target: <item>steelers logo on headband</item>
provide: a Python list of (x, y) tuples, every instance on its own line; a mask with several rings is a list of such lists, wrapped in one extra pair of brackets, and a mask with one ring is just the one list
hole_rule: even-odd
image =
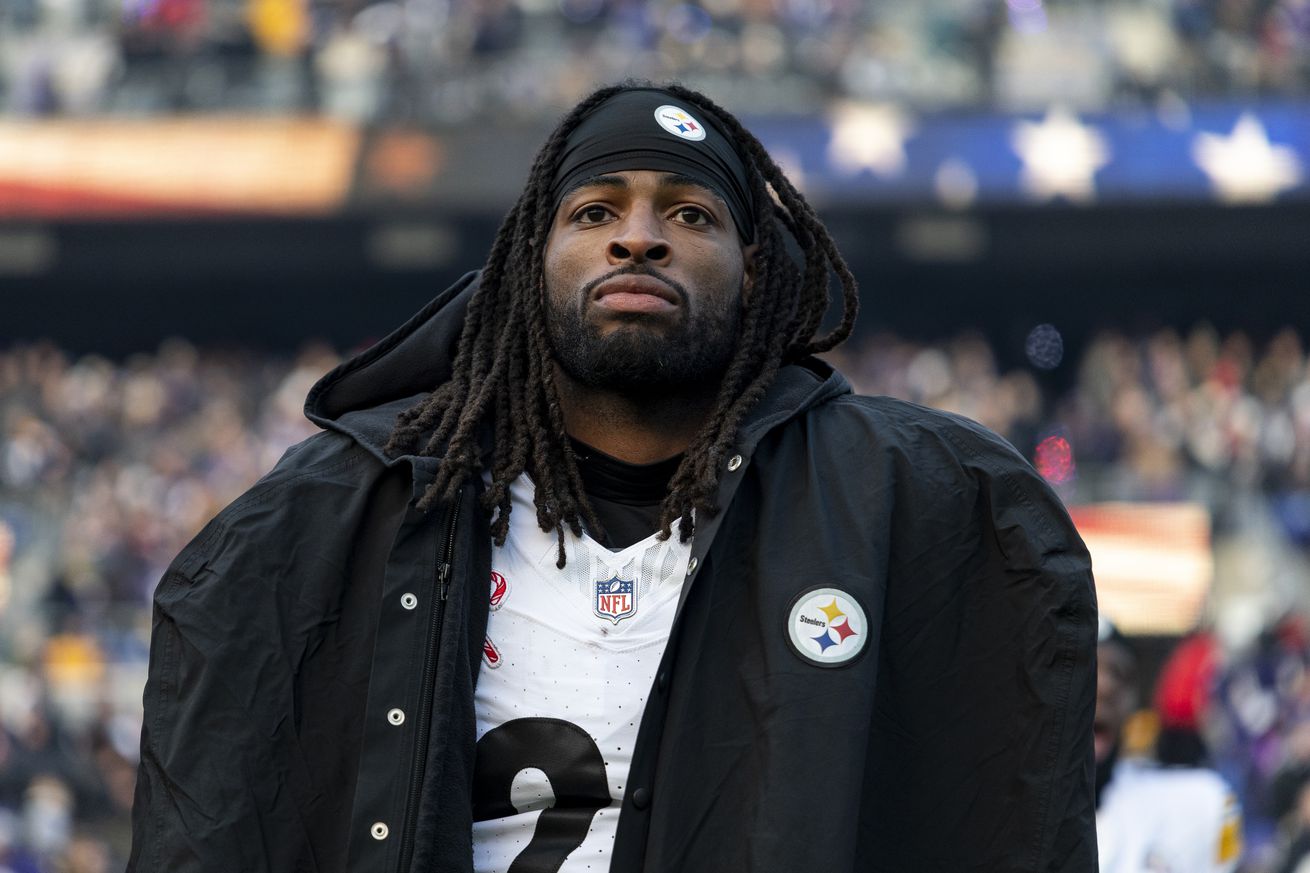
[(754, 206), (750, 178), (743, 158), (722, 122), (712, 111), (658, 87), (635, 87), (619, 90), (580, 119), (558, 153), (551, 186), (553, 206), (557, 211), (567, 192), (595, 177), (627, 170), (664, 172), (682, 175), (710, 189), (724, 201), (743, 243), (755, 241)]
[(704, 139), (706, 135), (705, 128), (689, 113), (676, 105), (666, 104), (655, 109), (655, 117), (660, 126), (668, 132), (685, 140), (694, 141), (699, 141)]

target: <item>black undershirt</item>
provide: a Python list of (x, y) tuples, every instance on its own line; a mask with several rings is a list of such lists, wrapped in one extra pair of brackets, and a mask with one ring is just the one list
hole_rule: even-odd
[(632, 464), (619, 460), (574, 439), (571, 443), (577, 458), (584, 490), (605, 529), (605, 536), (597, 539), (608, 549), (618, 551), (648, 537), (658, 529), (660, 506), (668, 491), (668, 484), (682, 459), (681, 455), (651, 464)]

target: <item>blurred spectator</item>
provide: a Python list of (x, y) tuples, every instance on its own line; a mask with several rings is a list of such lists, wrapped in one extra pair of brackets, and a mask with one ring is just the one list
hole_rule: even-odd
[(1096, 706), (1093, 727), (1094, 752), (1098, 805), (1115, 766), (1123, 755), (1122, 747), (1124, 728), (1137, 706), (1137, 665), (1136, 658), (1122, 635), (1105, 619), (1101, 619), (1098, 635), (1097, 680)]
[(1199, 631), (1178, 642), (1163, 665), (1156, 683), (1153, 705), (1159, 719), (1159, 730), (1155, 745), (1155, 757), (1163, 765), (1199, 767), (1210, 763), (1203, 732), (1207, 723), (1209, 706), (1213, 694), (1219, 661), (1218, 643), (1209, 632)]
[(1169, 766), (1121, 755), (1121, 734), (1134, 703), (1135, 656), (1127, 640), (1108, 622), (1102, 618), (1098, 646), (1098, 682), (1095, 723), (1095, 749), (1097, 772), (1097, 831), (1101, 873), (1136, 873), (1147, 870), (1169, 873), (1228, 873), (1236, 868), (1241, 856), (1241, 815), (1234, 795), (1215, 772), (1195, 766)]
[(1218, 740), (1213, 751), (1216, 765), (1237, 789), (1246, 814), (1246, 833), (1252, 870), (1269, 870), (1292, 850), (1287, 842), (1302, 830), (1298, 819), (1302, 769), (1310, 757), (1310, 685), (1306, 667), (1310, 660), (1304, 623), (1298, 614), (1288, 614), (1264, 630), (1246, 652), (1237, 653), (1218, 677), (1211, 729)]
[(1286, 738), (1286, 758), (1275, 775), (1270, 790), (1271, 811), (1275, 819), (1283, 823), (1286, 843), (1274, 868), (1277, 873), (1299, 873), (1310, 854), (1310, 723), (1302, 723), (1293, 728)]

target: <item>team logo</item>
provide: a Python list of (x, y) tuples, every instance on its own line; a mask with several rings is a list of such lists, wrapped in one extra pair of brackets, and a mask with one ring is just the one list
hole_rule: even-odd
[(851, 594), (836, 588), (820, 587), (803, 592), (794, 602), (788, 617), (788, 636), (794, 650), (804, 659), (819, 666), (837, 666), (853, 660), (864, 648), (869, 635), (865, 611)]
[(661, 105), (655, 112), (655, 117), (660, 126), (668, 132), (683, 139), (691, 141), (699, 141), (705, 139), (706, 133), (704, 127), (686, 111), (674, 105)]
[(502, 606), (504, 600), (508, 593), (508, 583), (505, 577), (501, 574), (493, 570), (491, 573), (490, 594), (490, 608), (493, 612)]
[(502, 657), (499, 651), (489, 637), (485, 637), (483, 645), (483, 658), (487, 666), (494, 669), (500, 666), (502, 662)]
[(635, 614), (637, 606), (636, 586), (633, 581), (621, 580), (615, 577), (605, 580), (597, 580), (594, 584), (593, 612), (596, 616), (607, 619), (616, 625), (622, 620)]

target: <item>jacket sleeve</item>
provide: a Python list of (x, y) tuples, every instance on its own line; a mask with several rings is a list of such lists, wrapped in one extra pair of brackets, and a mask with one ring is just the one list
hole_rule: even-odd
[(289, 844), (292, 805), (281, 762), (273, 761), (273, 721), (285, 696), (285, 640), (277, 617), (285, 611), (263, 556), (277, 552), (270, 545), (284, 513), (270, 494), (280, 495), (287, 475), (285, 463), (222, 512), (176, 557), (154, 591), (149, 664), (145, 689), (140, 756), (132, 817), (132, 844), (128, 873), (197, 873), (221, 869), (266, 871), (279, 845)]
[[(189, 823), (209, 819), (213, 811), (204, 809), (193, 787), (178, 784), (179, 774), (170, 774), (175, 757), (204, 760), (219, 738), (211, 736), (206, 743), (197, 735), (189, 748), (180, 748), (174, 727), (180, 710), (182, 677), (193, 670), (192, 665), (183, 665), (183, 641), (177, 627), (157, 601), (154, 606), (148, 676), (143, 699), (144, 707), (140, 757), (132, 816), (132, 848), (127, 870), (131, 873), (146, 873), (150, 871), (199, 871), (205, 868), (202, 849), (191, 844)], [(164, 588), (188, 584), (179, 574), (171, 572), (161, 581), (156, 597)]]
[(374, 614), (359, 605), (376, 601), (376, 591), (363, 584), (350, 585), (346, 568), (379, 551), (371, 542), (390, 542), (390, 528), (373, 536), (317, 536), (333, 522), (358, 534), (372, 492), (356, 485), (361, 453), (341, 450), (342, 440), (316, 437), (287, 455), (271, 474), (222, 512), (175, 559), (155, 591), (139, 765), (132, 819), (131, 873), (194, 873), (223, 870), (287, 873), (321, 867), (311, 835), (333, 828), (342, 834), (338, 812), (350, 802), (336, 775), (338, 763), (351, 753), (343, 738), (324, 750), (316, 737), (336, 734), (320, 727), (329, 717), (344, 725), (357, 718), (367, 677), (367, 661), (357, 654), (371, 651)]
[[(305, 782), (294, 746), (280, 739), (289, 726), (268, 727), (275, 708), (260, 700), (260, 695), (280, 697), (277, 687), (254, 678), (272, 671), (271, 659), (284, 641), (272, 638), (267, 629), (251, 626), (245, 634), (187, 602), (197, 589), (196, 580), (172, 570), (162, 580), (155, 594), (150, 660), (145, 691), (140, 761), (132, 815), (132, 845), (128, 873), (198, 873), (225, 869), (249, 871), (303, 871), (303, 827), (298, 809)], [(233, 608), (229, 620), (238, 624), (241, 613)]]
[(906, 787), (874, 801), (881, 843), (901, 846), (897, 861), (876, 869), (1000, 873), (1093, 873), (1097, 870), (1092, 735), (1095, 694), (1096, 607), (1089, 555), (1057, 496), (1017, 452), (997, 437), (972, 423), (950, 419), (921, 439), (907, 457), (904, 476), (914, 483), (897, 499), (875, 708), (875, 767), (883, 784)]
[(149, 669), (145, 691), (140, 761), (132, 817), (132, 850), (128, 866), (130, 873), (211, 871), (224, 855), (239, 864), (244, 853), (236, 837), (243, 811), (251, 807), (245, 796), (256, 780), (248, 757), (261, 747), (242, 708), (225, 692), (222, 678), (211, 667), (203, 641), (190, 638), (186, 619), (176, 616), (173, 609), (193, 583), (182, 574), (172, 570), (162, 579), (155, 596)]

